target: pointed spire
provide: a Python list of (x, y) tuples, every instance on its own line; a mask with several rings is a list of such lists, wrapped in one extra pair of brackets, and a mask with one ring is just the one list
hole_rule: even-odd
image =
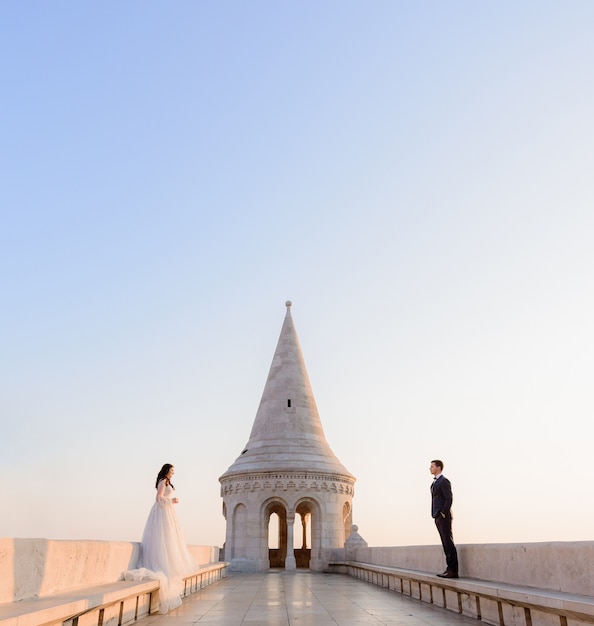
[(287, 310), (262, 397), (247, 445), (244, 450), (223, 476), (241, 473), (277, 471), (306, 471), (321, 472), (353, 478), (331, 450), (325, 437), (291, 314), (292, 301), (286, 301)]

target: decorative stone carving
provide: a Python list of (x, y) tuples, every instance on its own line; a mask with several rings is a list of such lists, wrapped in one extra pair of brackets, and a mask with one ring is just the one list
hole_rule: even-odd
[[(222, 497), (230, 493), (235, 493), (276, 490), (283, 491), (302, 491), (325, 492), (330, 491), (334, 493), (343, 494), (354, 496), (354, 490), (353, 485), (341, 479), (325, 477), (327, 479), (320, 483), (316, 480), (305, 481), (302, 477), (290, 474), (280, 477), (277, 475), (273, 485), (268, 479), (261, 483), (256, 476), (242, 477), (239, 481), (221, 480), (221, 488), (220, 492)], [(295, 480), (301, 478), (298, 484)]]
[(344, 543), (346, 560), (354, 560), (356, 549), (364, 547), (364, 548), (368, 547), (368, 544), (358, 532), (358, 525), (352, 525), (352, 530), (350, 535)]

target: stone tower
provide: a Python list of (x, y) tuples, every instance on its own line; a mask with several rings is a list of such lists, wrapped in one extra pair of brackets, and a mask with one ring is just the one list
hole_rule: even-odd
[[(259, 571), (274, 567), (294, 569), (300, 566), (322, 571), (335, 549), (343, 547), (352, 527), (352, 501), (355, 479), (338, 460), (326, 441), (291, 314), (291, 302), (286, 302), (287, 311), (262, 397), (248, 442), (236, 460), (220, 478), (226, 529), (225, 557), (235, 571)], [(270, 531), (278, 526), (278, 537)], [(276, 515), (273, 525), (270, 518)], [(293, 549), (295, 539), (298, 547)]]

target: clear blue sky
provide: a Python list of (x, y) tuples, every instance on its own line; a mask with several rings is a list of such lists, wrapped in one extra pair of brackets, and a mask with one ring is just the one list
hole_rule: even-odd
[(590, 2), (341, 2), (4, 2), (0, 7), (1, 126), (0, 333), (0, 465), (3, 487), (0, 536), (139, 540), (154, 494), (154, 476), (164, 462), (175, 463), (181, 521), (189, 543), (222, 545), (225, 534), (218, 480), (248, 440), (289, 298), (327, 439), (340, 460), (357, 478), (353, 517), (370, 546), (437, 543), (429, 510), (429, 460), (441, 457), (454, 487), (457, 543), (593, 539), (594, 504), (589, 494), (594, 361), (594, 162), (594, 3)]

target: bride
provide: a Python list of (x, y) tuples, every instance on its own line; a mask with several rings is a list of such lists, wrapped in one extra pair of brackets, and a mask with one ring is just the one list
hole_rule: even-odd
[(125, 579), (130, 580), (156, 579), (160, 581), (159, 599), (160, 603), (159, 612), (164, 614), (181, 605), (181, 596), (184, 590), (183, 578), (196, 571), (198, 567), (187, 549), (174, 507), (179, 502), (178, 498), (172, 496), (175, 489), (171, 481), (174, 474), (174, 467), (170, 464), (164, 464), (157, 476), (156, 483), (157, 494), (156, 501), (149, 514), (143, 534), (140, 551), (139, 568), (125, 573)]

